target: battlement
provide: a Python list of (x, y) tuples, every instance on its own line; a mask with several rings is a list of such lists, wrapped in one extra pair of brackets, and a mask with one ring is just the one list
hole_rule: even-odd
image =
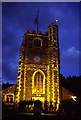
[(28, 34), (33, 34), (42, 35), (46, 35), (47, 37), (48, 33), (48, 32), (41, 33), (43, 32), (39, 31), (38, 32), (35, 30), (29, 31), (31, 30), (27, 29), (25, 31), (25, 35)]
[[(48, 31), (46, 32), (37, 31), (39, 32), (35, 31), (37, 30), (32, 30), (26, 29), (25, 31), (25, 35), (31, 34), (38, 35), (43, 35), (48, 36)], [(53, 28), (57, 28), (59, 26), (55, 23), (51, 23), (53, 24), (49, 24), (48, 27), (48, 28), (53, 27)]]
[(48, 27), (49, 29), (49, 27), (53, 27), (57, 28), (59, 26), (55, 23), (51, 23), (53, 24), (49, 24)]

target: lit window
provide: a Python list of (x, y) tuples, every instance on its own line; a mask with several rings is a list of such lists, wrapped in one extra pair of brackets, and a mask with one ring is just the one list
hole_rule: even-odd
[(34, 91), (40, 93), (44, 92), (43, 91), (43, 75), (39, 72), (37, 72), (34, 77)]
[(7, 95), (6, 98), (6, 103), (13, 103), (13, 95)]

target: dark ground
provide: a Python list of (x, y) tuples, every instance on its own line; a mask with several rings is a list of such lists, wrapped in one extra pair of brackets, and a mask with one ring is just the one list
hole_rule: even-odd
[(52, 115), (48, 114), (50, 115), (45, 114), (47, 115), (43, 114), (45, 115), (31, 115), (31, 112), (29, 115), (25, 112), (21, 112), (9, 111), (3, 111), (2, 114), (2, 119), (0, 120), (64, 120), (62, 119), (67, 120), (71, 120), (69, 119), (74, 120), (81, 120), (80, 116), (76, 115), (78, 116), (72, 115), (63, 115), (65, 114), (61, 115), (54, 113), (56, 114), (50, 114)]

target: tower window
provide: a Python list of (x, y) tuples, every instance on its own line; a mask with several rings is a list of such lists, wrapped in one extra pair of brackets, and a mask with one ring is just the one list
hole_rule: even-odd
[(34, 42), (34, 46), (37, 47), (41, 47), (42, 46), (41, 41), (40, 39), (35, 39)]
[(38, 92), (41, 93), (43, 92), (43, 77), (41, 73), (39, 72), (37, 72), (34, 78), (34, 91), (38, 93)]

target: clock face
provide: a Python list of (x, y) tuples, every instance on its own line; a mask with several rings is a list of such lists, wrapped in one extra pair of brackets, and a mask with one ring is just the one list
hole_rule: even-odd
[(40, 61), (40, 57), (39, 56), (35, 56), (34, 59), (35, 62), (39, 62)]

